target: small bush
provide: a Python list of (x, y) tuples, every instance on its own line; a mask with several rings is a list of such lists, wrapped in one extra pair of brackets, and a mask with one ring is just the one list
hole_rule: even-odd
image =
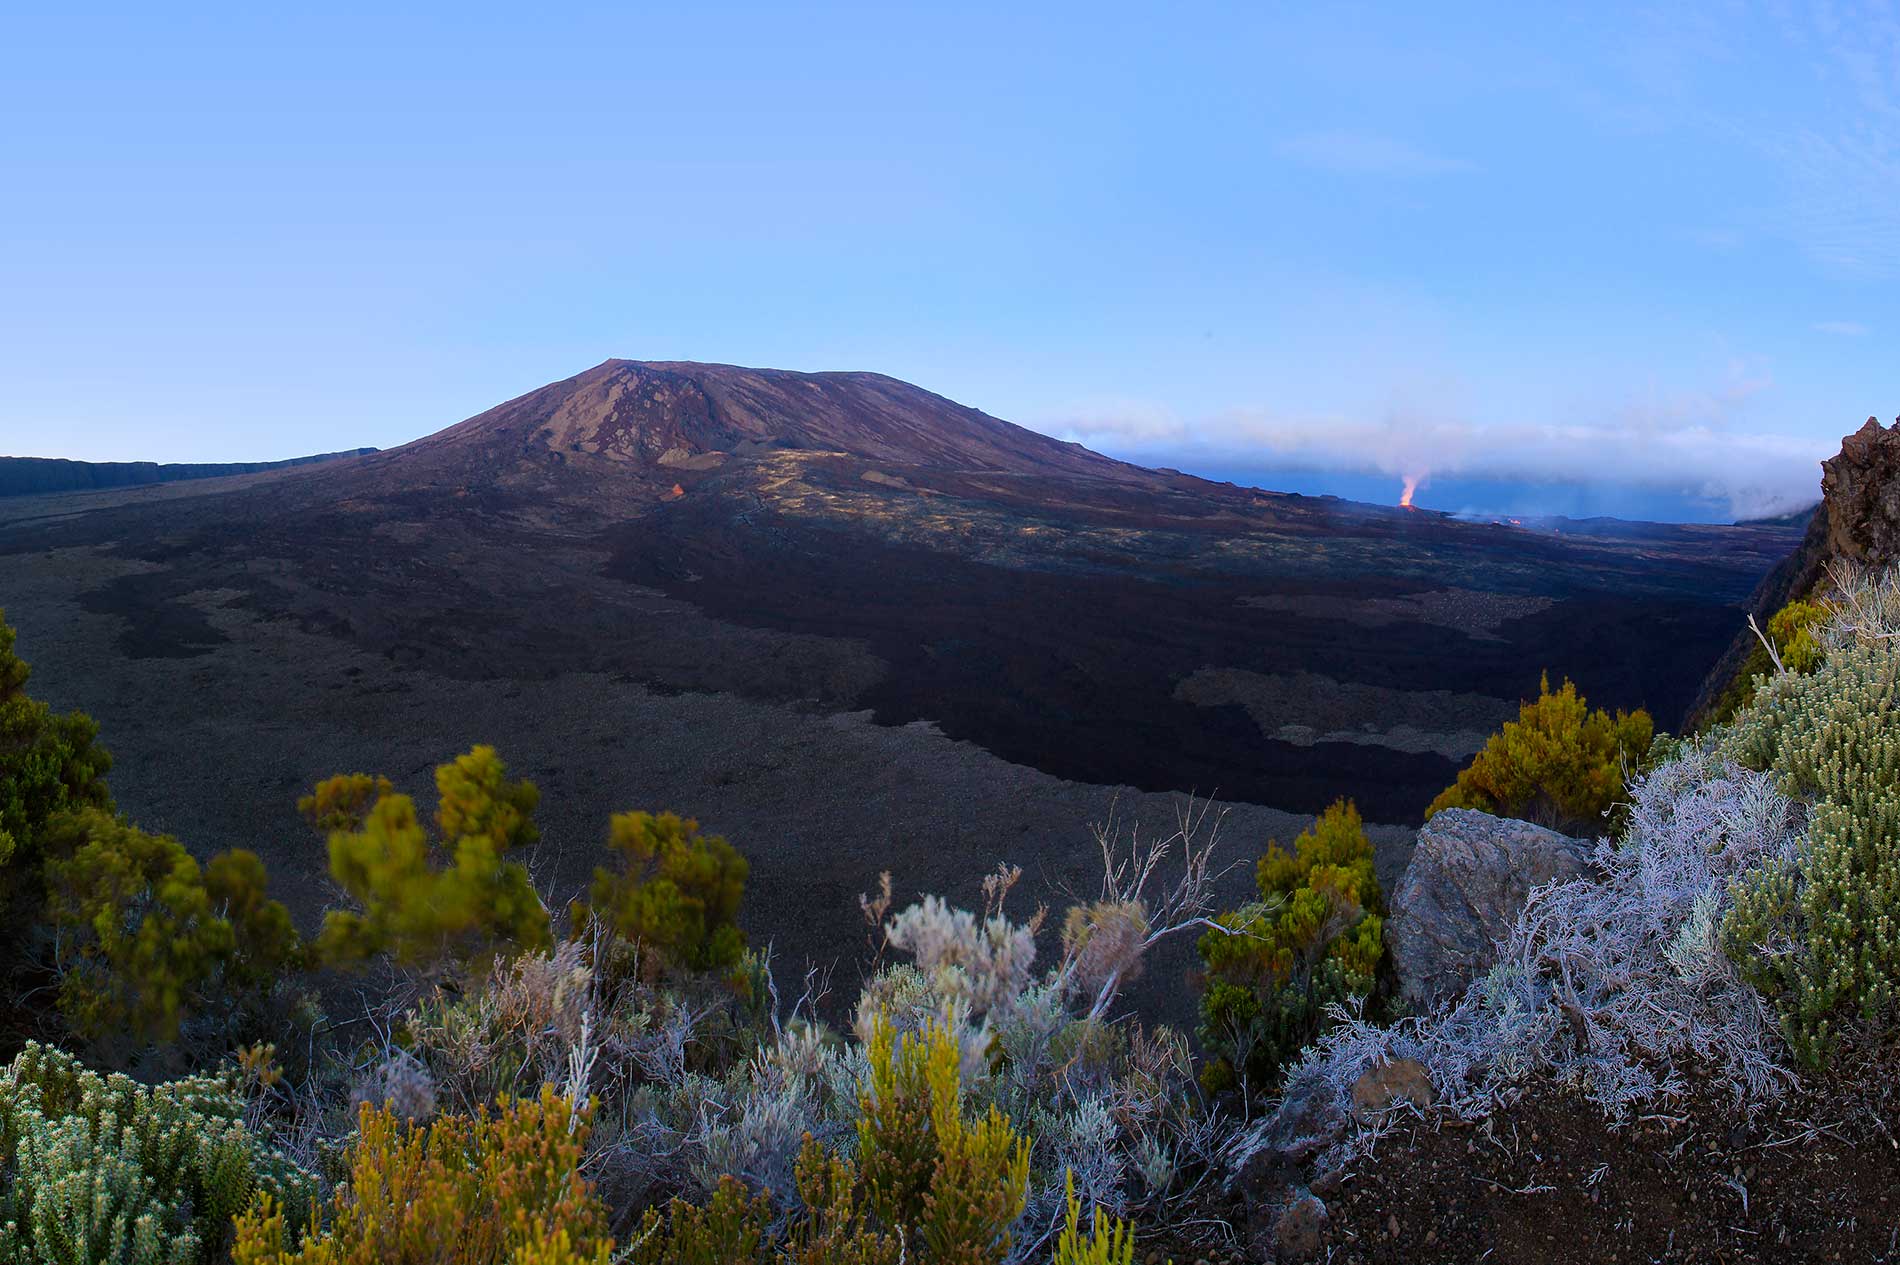
[(857, 1169), (849, 1162), (826, 1151), (808, 1137), (797, 1165), (797, 1190), (804, 1213), (795, 1223), (786, 1255), (799, 1265), (901, 1265), (905, 1258), (902, 1242), (894, 1235), (880, 1231), (870, 1217), (867, 1194), (858, 1181)]
[(1355, 806), (1341, 799), (1296, 839), (1292, 853), (1273, 843), (1257, 865), (1258, 902), (1218, 918), (1223, 930), (1206, 932), (1198, 943), (1207, 978), (1201, 1004), (1202, 1038), (1209, 1056), (1202, 1080), (1211, 1091), (1237, 1087), (1262, 1092), (1274, 1086), (1282, 1066), (1323, 1030), (1327, 1005), (1371, 996), (1383, 950), (1382, 902), (1370, 844)]
[(964, 1116), (960, 1045), (953, 1034), (934, 1026), (919, 1038), (900, 1039), (887, 1021), (877, 1023), (869, 1047), (870, 1076), (860, 1099), (857, 1166), (871, 1213), (886, 1226), (915, 1229), (915, 1240), (925, 1245), (933, 1262), (979, 1265), (1000, 1262), (1009, 1251), (1010, 1228), (1026, 1204), (1031, 1149), (996, 1107), (974, 1120)]
[(765, 1260), (768, 1227), (772, 1219), (770, 1203), (762, 1197), (750, 1194), (737, 1178), (724, 1178), (704, 1206), (681, 1199), (672, 1200), (664, 1217), (657, 1210), (649, 1211), (631, 1253), (631, 1265), (737, 1265)]
[(378, 800), (393, 793), (393, 784), (387, 777), (358, 773), (334, 776), (318, 784), (310, 795), (298, 799), (298, 810), (311, 826), (325, 836), (337, 831), (355, 832), (361, 829), (369, 811)]
[(521, 864), (503, 860), (504, 853), (539, 839), (530, 817), (539, 797), (532, 783), (505, 779), (505, 767), (491, 747), (478, 746), (435, 771), (440, 803), (435, 820), (438, 839), (432, 844), (408, 795), (393, 794), (387, 780), (360, 774), (330, 778), (299, 803), (309, 820), (333, 826), (328, 839), (330, 873), (361, 909), (328, 911), (317, 947), (326, 961), (346, 966), (386, 953), (405, 966), (426, 966), (483, 959), (504, 946), (513, 950), (546, 948), (552, 941), (548, 915)]
[(1553, 694), (1547, 674), (1541, 679), (1539, 698), (1522, 704), (1518, 721), (1507, 722), (1426, 811), (1427, 818), (1449, 808), (1463, 808), (1528, 820), (1573, 834), (1590, 834), (1600, 827), (1605, 813), (1624, 796), (1626, 775), (1644, 761), (1654, 737), (1653, 721), (1646, 711), (1591, 711), (1570, 680)]
[(588, 1134), (589, 1116), (545, 1086), (537, 1100), (504, 1100), (494, 1112), (440, 1117), (427, 1127), (410, 1127), (388, 1110), (364, 1103), (348, 1161), (348, 1180), (331, 1198), (327, 1226), (302, 1236), (294, 1248), (283, 1202), (262, 1198), (237, 1219), (234, 1265), (430, 1265), (450, 1259), (458, 1265), (518, 1265), (520, 1261), (594, 1262), (611, 1256), (605, 1209), (579, 1170)]
[[(1826, 581), (1806, 598), (1793, 600), (1769, 618), (1766, 636), (1785, 669), (1803, 674), (1815, 670), (1823, 656), (1822, 631), (1828, 617), (1828, 608), (1820, 597), (1829, 587)], [(1751, 648), (1748, 657), (1701, 719), (1700, 728), (1705, 733), (1728, 723), (1752, 701), (1759, 686), (1774, 672), (1774, 659), (1759, 639)]]
[(1806, 674), (1818, 667), (1824, 656), (1821, 634), (1832, 613), (1824, 604), (1806, 600), (1795, 600), (1771, 616), (1768, 625), (1768, 635), (1775, 645), (1783, 666), (1790, 672)]
[(60, 936), (61, 1010), (74, 1030), (90, 1038), (169, 1039), (177, 1035), (181, 1019), (215, 995), (226, 1002), (239, 993), (270, 987), (299, 956), (299, 946), (285, 907), (266, 897), (263, 865), (248, 851), (214, 856), (206, 872), (175, 838), (146, 833), (95, 808), (63, 816), (45, 828), (47, 915)]
[(297, 1227), (316, 1190), (311, 1176), (260, 1143), (242, 1124), (244, 1105), (223, 1081), (199, 1077), (150, 1088), (119, 1075), (101, 1076), (62, 1052), (31, 1043), (0, 1075), (0, 1260), (27, 1265), (197, 1265), (222, 1259), (234, 1216), (263, 1194), (289, 1210), (290, 1226)]
[(264, 864), (255, 853), (240, 848), (213, 855), (204, 868), (204, 884), (214, 910), (232, 926), (233, 952), (225, 965), (226, 981), (245, 989), (267, 988), (282, 979), (285, 972), (304, 966), (304, 949), (285, 905), (267, 897), (268, 877)]
[(889, 917), (882, 925), (887, 947), (911, 955), (915, 964), (886, 968), (870, 978), (859, 997), (855, 1026), (859, 1041), (869, 1048), (877, 1021), (889, 1022), (900, 1035), (921, 1032), (934, 1025), (956, 1035), (961, 1049), (964, 1072), (973, 1076), (984, 1070), (998, 1027), (1011, 1018), (1032, 982), (1041, 912), (1024, 925), (1012, 922), (998, 905), (982, 915), (954, 907), (935, 895), (925, 895), (922, 900)]
[(1030, 1144), (994, 1106), (978, 1116), (966, 1112), (959, 1040), (942, 1026), (905, 1037), (882, 1019), (874, 1024), (865, 1082), (860, 1088), (855, 1157), (830, 1151), (806, 1135), (795, 1166), (798, 1206), (777, 1242), (767, 1228), (776, 1224), (769, 1201), (730, 1177), (722, 1178), (704, 1206), (674, 1199), (666, 1215), (649, 1212), (632, 1257), (641, 1265), (701, 1265), (770, 1259), (812, 1265), (894, 1265), (910, 1257), (941, 1265), (998, 1265), (1010, 1256), (1012, 1227), (1025, 1208), (1030, 1177)]
[(1135, 1245), (1133, 1228), (1119, 1218), (1105, 1217), (1099, 1207), (1093, 1211), (1090, 1231), (1085, 1237), (1080, 1228), (1080, 1204), (1075, 1192), (1072, 1173), (1066, 1179), (1066, 1219), (1064, 1228), (1056, 1243), (1053, 1265), (1133, 1265)]
[(97, 810), (64, 818), (48, 835), (53, 856), (47, 866), (51, 919), (62, 935), (61, 1009), (75, 1029), (94, 1036), (125, 1027), (163, 1039), (176, 1034), (181, 1014), (211, 978), (220, 960), (232, 954), (235, 940), (229, 923), (214, 913), (196, 860), (171, 836), (150, 835)]
[(746, 941), (736, 922), (749, 870), (748, 862), (722, 837), (701, 835), (697, 822), (668, 813), (625, 812), (612, 816), (608, 846), (620, 856), (620, 868), (597, 867), (590, 893), (591, 906), (577, 906), (574, 925), (581, 926), (590, 912), (619, 938), (647, 953), (653, 967), (668, 964), (696, 971), (729, 971), (742, 961)]

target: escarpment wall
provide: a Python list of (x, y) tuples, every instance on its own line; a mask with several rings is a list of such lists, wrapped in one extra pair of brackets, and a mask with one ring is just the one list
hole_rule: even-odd
[[(1750, 598), (1749, 611), (1764, 629), (1770, 616), (1791, 601), (1811, 591), (1824, 576), (1828, 563), (1836, 557), (1871, 566), (1887, 566), (1900, 562), (1900, 418), (1889, 428), (1871, 416), (1857, 432), (1844, 438), (1841, 451), (1823, 464), (1822, 503), (1816, 508), (1800, 547), (1766, 576)], [(1691, 709), (1685, 729), (1697, 728), (1746, 663), (1758, 643), (1755, 634), (1744, 625), (1705, 680)]]

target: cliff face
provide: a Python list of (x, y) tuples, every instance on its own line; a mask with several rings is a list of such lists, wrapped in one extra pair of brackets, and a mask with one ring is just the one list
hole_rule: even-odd
[[(1844, 438), (1840, 453), (1823, 463), (1822, 504), (1816, 508), (1801, 546), (1766, 576), (1751, 597), (1748, 609), (1762, 627), (1779, 608), (1812, 590), (1823, 577), (1829, 562), (1837, 557), (1870, 566), (1888, 566), (1900, 561), (1900, 418), (1889, 428), (1870, 416), (1860, 430)], [(1755, 634), (1743, 626), (1705, 681), (1689, 714), (1687, 729), (1699, 726), (1758, 645)]]
[(1823, 487), (1827, 547), (1832, 555), (1875, 566), (1889, 565), (1900, 558), (1900, 418), (1892, 428), (1883, 427), (1871, 416), (1859, 431), (1844, 439), (1841, 453), (1824, 464)]

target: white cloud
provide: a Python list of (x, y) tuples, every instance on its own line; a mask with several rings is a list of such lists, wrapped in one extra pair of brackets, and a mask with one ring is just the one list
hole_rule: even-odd
[(1859, 322), (1839, 320), (1816, 322), (1813, 327), (1815, 331), (1826, 334), (1847, 337), (1864, 337), (1870, 332), (1869, 327)]
[(1309, 165), (1347, 174), (1412, 177), (1442, 175), (1473, 170), (1469, 162), (1432, 153), (1382, 135), (1348, 131), (1330, 130), (1311, 132), (1286, 139), (1276, 146), (1276, 151), (1283, 157)]
[(1724, 500), (1737, 519), (1783, 512), (1813, 503), (1818, 497), (1819, 463), (1833, 448), (1812, 439), (1744, 428), (1732, 420), (1745, 402), (1771, 384), (1734, 366), (1725, 385), (1711, 391), (1652, 392), (1600, 410), (1594, 418), (1484, 422), (1454, 411), (1411, 405), (1370, 416), (1285, 414), (1262, 408), (1236, 409), (1196, 422), (1157, 427), (1154, 418), (1173, 415), (1151, 404), (1122, 416), (1106, 410), (1076, 413), (1046, 429), (1118, 455), (1176, 465), (1197, 464), (1378, 473), (1427, 486), (1434, 476), (1654, 488)]

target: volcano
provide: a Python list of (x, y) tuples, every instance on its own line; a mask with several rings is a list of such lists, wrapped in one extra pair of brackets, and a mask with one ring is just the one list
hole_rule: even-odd
[(1570, 523), (1559, 533), (1247, 488), (1121, 463), (885, 376), (612, 360), (400, 447), (313, 465), (147, 488), (0, 499), (0, 592), (46, 698), (93, 712), (115, 756), (114, 793), (129, 815), (204, 852), (240, 845), (261, 852), (304, 912), (324, 899), (323, 852), (297, 826), (295, 797), (321, 776), (362, 768), (425, 792), (432, 764), (483, 741), (544, 790), (537, 878), (559, 900), (586, 883), (610, 811), (672, 808), (727, 836), (753, 860), (752, 935), (822, 961), (860, 947), (855, 898), (889, 868), (903, 891), (963, 894), (998, 861), (1016, 861), (1043, 887), (1093, 888), (1098, 854), (1090, 824), (1114, 813), (1164, 830), (1189, 792), (1221, 800), (1242, 861), (1344, 795), (1370, 819), (1391, 882), (1424, 807), (1548, 671), (1572, 678), (1595, 705), (1650, 708), (1663, 728), (1676, 726), (1760, 578), (1800, 540), (1800, 524), (1729, 527)]
[(401, 450), (404, 465), (433, 460), (503, 470), (512, 462), (571, 464), (593, 474), (612, 468), (672, 481), (663, 471), (716, 469), (731, 457), (775, 449), (839, 453), (892, 464), (997, 473), (1052, 474), (1140, 483), (1151, 473), (998, 419), (893, 378), (871, 373), (799, 373), (712, 364), (612, 360), (513, 400)]
[(873, 373), (802, 373), (725, 365), (615, 360), (517, 398), (427, 437), (354, 465), (340, 480), (358, 494), (375, 489), (417, 491), (515, 490), (554, 497), (574, 509), (596, 502), (606, 518), (627, 514), (626, 496), (665, 498), (677, 485), (733, 467), (753, 466), (778, 454), (825, 455), (882, 466), (1007, 477), (1058, 477), (1140, 488), (1164, 482), (1156, 473), (1009, 423), (898, 380)]

